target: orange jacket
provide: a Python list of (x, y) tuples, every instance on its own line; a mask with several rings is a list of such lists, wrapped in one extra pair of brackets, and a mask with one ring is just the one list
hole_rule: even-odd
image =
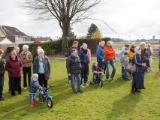
[(104, 55), (105, 59), (110, 60), (112, 60), (115, 56), (115, 51), (113, 47), (111, 47), (105, 46), (104, 49)]

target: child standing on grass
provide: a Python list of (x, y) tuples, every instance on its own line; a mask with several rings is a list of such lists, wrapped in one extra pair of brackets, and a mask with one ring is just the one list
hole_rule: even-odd
[(123, 57), (122, 57), (120, 61), (121, 61), (122, 67), (122, 76), (123, 80), (129, 80), (127, 72), (127, 69), (126, 71), (128, 64), (129, 66), (129, 59), (128, 54), (129, 53), (125, 52)]
[(36, 73), (32, 75), (32, 79), (30, 83), (29, 94), (30, 92), (30, 107), (34, 107), (33, 104), (36, 105), (37, 105), (36, 100), (36, 94), (37, 90), (43, 88), (39, 85), (38, 78), (38, 73), (37, 75)]

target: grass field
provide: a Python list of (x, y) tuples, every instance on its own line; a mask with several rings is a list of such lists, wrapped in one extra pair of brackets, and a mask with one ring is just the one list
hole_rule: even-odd
[[(40, 104), (33, 108), (29, 108), (29, 99), (28, 90), (23, 90), (23, 95), (17, 95), (13, 99), (8, 92), (8, 83), (7, 72), (5, 78), (4, 95), (6, 99), (5, 101), (0, 101), (0, 120), (60, 120), (160, 120), (160, 73), (157, 72), (158, 68), (158, 60), (154, 58), (153, 71), (146, 74), (145, 79), (145, 85), (146, 89), (141, 91), (140, 93), (132, 94), (130, 93), (131, 85), (131, 80), (127, 81), (123, 81), (121, 78), (120, 68), (120, 63), (116, 63), (117, 70), (115, 80), (111, 81), (104, 82), (104, 85), (101, 89), (98, 85), (94, 86), (91, 85), (83, 88), (84, 93), (73, 94), (70, 85), (67, 80), (67, 76), (65, 66), (65, 60), (55, 60), (51, 59), (50, 62), (51, 62), (52, 70), (51, 79), (49, 80), (49, 84), (53, 84), (55, 87), (51, 90), (53, 91), (49, 90), (50, 94), (53, 95), (54, 105), (51, 109), (47, 108), (46, 103)], [(90, 73), (89, 81), (92, 77), (92, 74)], [(105, 77), (102, 79), (105, 80)]]

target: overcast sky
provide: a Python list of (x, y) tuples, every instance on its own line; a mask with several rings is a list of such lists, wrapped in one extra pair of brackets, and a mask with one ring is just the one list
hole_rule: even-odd
[[(145, 38), (150, 39), (155, 34), (156, 38), (160, 38), (160, 0), (102, 0), (105, 1), (94, 9), (92, 10), (96, 13), (91, 16), (91, 17), (96, 19), (96, 18), (104, 20), (109, 26), (117, 32), (115, 33), (111, 30), (101, 21), (89, 20), (85, 20), (84, 22), (76, 24), (72, 26), (73, 30), (77, 36), (85, 36), (89, 27), (92, 23), (96, 24), (102, 33), (103, 37), (117, 37), (127, 39), (129, 40), (134, 39), (140, 39)], [(48, 21), (41, 23), (33, 20), (35, 19), (31, 16), (27, 15), (27, 10), (20, 7), (21, 3), (20, 5), (18, 2), (22, 2), (25, 0), (0, 0), (1, 1), (0, 8), (0, 25), (5, 25), (15, 27), (17, 28), (28, 35), (35, 36), (52, 36), (50, 37), (54, 38), (57, 36), (61, 36), (62, 32), (57, 22), (56, 24), (55, 21)]]

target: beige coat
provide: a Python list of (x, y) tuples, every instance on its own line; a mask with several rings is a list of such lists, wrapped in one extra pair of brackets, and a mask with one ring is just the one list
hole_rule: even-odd
[(33, 57), (31, 52), (29, 50), (26, 54), (23, 50), (20, 54), (20, 57), (24, 67), (31, 67), (32, 65)]

